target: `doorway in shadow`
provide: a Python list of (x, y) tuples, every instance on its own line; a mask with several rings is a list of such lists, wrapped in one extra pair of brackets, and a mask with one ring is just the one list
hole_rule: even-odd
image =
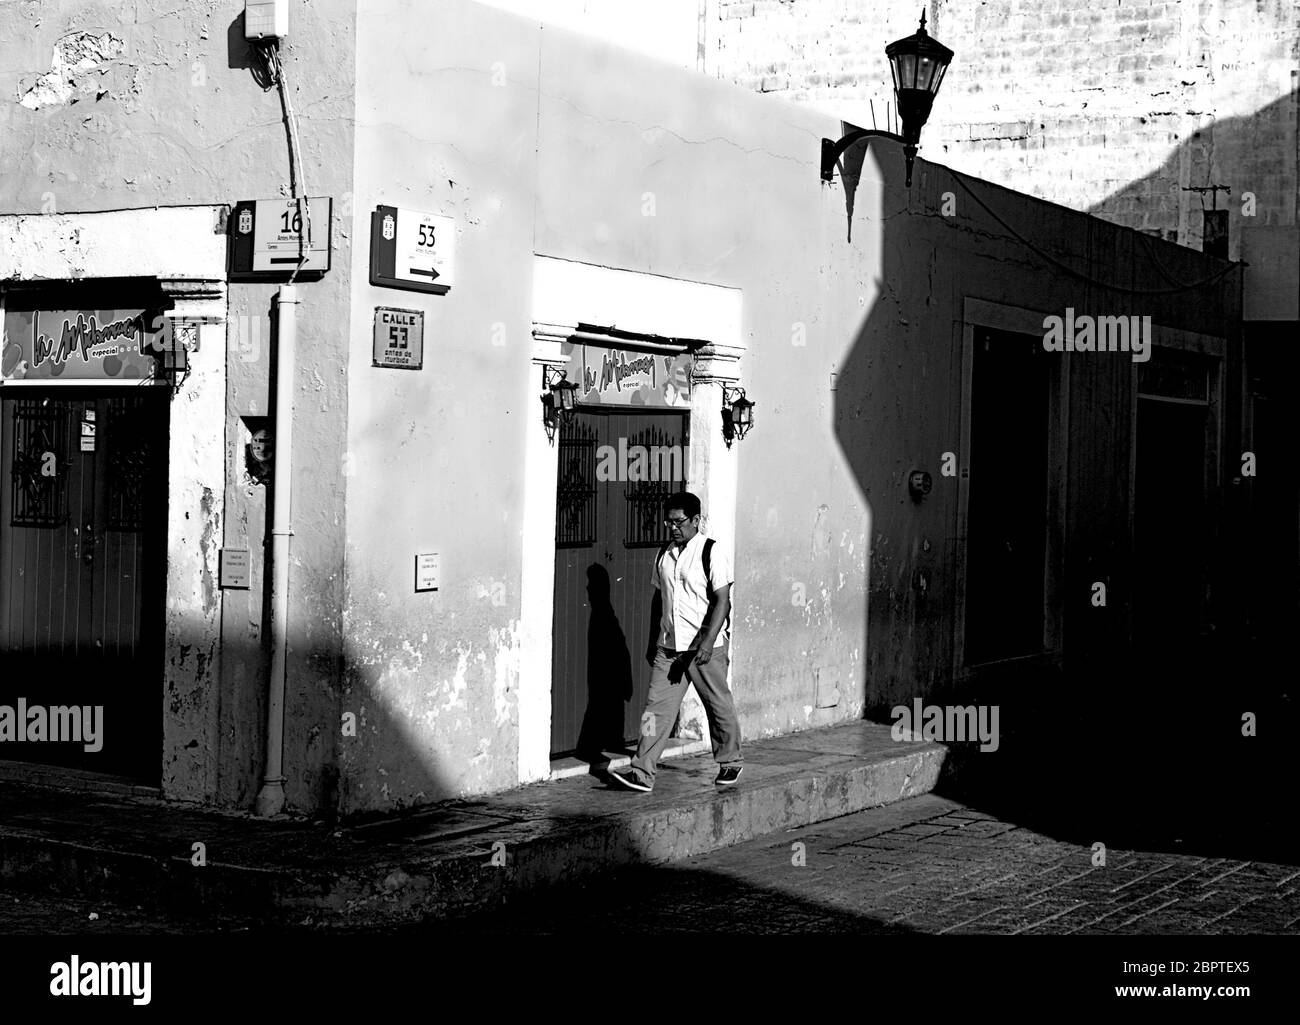
[(682, 411), (609, 404), (606, 408), (586, 407), (560, 429), (557, 493), (551, 747), (551, 758), (574, 756), (593, 762), (636, 743), (649, 681), (649, 664), (640, 654), (646, 650), (651, 631), (652, 572), (659, 548), (669, 539), (664, 519), (664, 500), (684, 487), (687, 416)]

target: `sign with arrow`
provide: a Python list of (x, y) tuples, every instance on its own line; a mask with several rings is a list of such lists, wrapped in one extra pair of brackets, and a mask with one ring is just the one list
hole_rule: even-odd
[(374, 285), (445, 295), (453, 283), (456, 221), (450, 217), (379, 204), (372, 214), (370, 281)]
[(271, 277), (287, 277), (297, 270), (300, 275), (315, 278), (330, 270), (331, 246), (332, 197), (312, 197), (302, 200), (307, 217), (305, 224), (296, 199), (242, 201), (235, 204), (230, 220), (230, 272), (234, 281)]

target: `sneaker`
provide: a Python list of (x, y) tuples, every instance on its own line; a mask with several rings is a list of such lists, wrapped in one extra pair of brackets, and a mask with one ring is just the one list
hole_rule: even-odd
[(609, 776), (612, 781), (626, 788), (642, 792), (651, 792), (652, 786), (645, 784), (632, 772), (610, 772)]
[(715, 780), (715, 784), (719, 786), (726, 786), (735, 784), (737, 782), (744, 766), (737, 764), (721, 766), (718, 775)]

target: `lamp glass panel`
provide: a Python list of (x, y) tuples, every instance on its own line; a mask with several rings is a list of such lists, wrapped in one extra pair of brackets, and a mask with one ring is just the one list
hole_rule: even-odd
[(940, 64), (930, 86), (930, 93), (937, 94), (948, 66), (947, 64)]
[(916, 54), (899, 54), (895, 61), (897, 66), (896, 87), (902, 89), (915, 88), (916, 69)]
[(936, 68), (935, 62), (932, 58), (924, 56), (920, 56), (918, 60), (916, 88), (927, 91), (931, 90), (932, 78)]
[(571, 411), (574, 407), (574, 386), (566, 383), (559, 386), (559, 390), (562, 410)]

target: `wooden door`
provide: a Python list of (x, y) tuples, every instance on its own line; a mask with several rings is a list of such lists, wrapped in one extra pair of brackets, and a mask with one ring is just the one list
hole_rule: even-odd
[[(155, 782), (158, 778), (166, 528), (168, 391), (163, 387), (112, 389), (14, 389), (0, 401), (0, 677), (0, 705), (44, 709), (48, 741), (4, 743), (0, 757), (68, 766)], [(54, 739), (52, 708), (67, 709), (81, 707), (81, 727), (69, 713), (61, 713), (65, 730), (81, 729), (82, 741)], [(85, 721), (86, 708), (96, 708), (93, 739)]]
[(965, 618), (965, 663), (976, 664), (1041, 652), (1045, 645), (1046, 522), (1048, 506), (1048, 459), (1051, 356), (1043, 351), (1040, 338), (978, 327), (975, 335), (970, 438), (970, 491), (967, 525), (968, 555)]
[(607, 411), (581, 411), (559, 435), (552, 709), (552, 755), (598, 758), (601, 751), (635, 744), (650, 675), (645, 653), (651, 641), (651, 574), (655, 555), (668, 536), (663, 523), (663, 500), (685, 486), (687, 415), (672, 411), (656, 412), (614, 407)]

